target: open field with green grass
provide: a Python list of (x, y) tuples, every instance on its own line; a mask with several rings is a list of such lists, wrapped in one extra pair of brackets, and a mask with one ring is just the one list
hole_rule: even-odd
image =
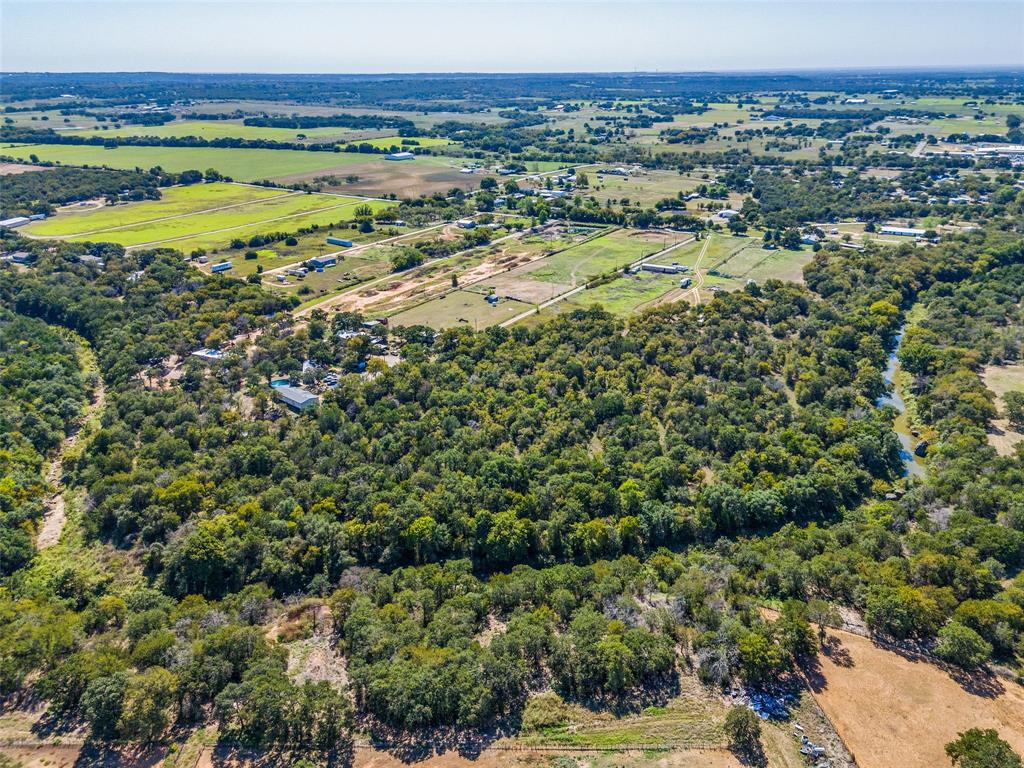
[(678, 287), (682, 276), (641, 271), (633, 275), (624, 275), (610, 282), (582, 291), (555, 305), (550, 308), (561, 307), (572, 309), (586, 307), (598, 304), (611, 313), (622, 316), (632, 314)]
[(375, 138), (387, 134), (393, 134), (393, 131), (372, 130), (357, 130), (340, 127), (328, 127), (299, 129), (253, 126), (244, 125), (241, 120), (184, 120), (155, 126), (137, 125), (126, 125), (116, 128), (110, 123), (99, 123), (95, 129), (81, 132), (87, 135), (99, 135), (112, 138), (117, 137), (152, 136), (163, 138), (172, 137), (195, 137), (210, 140), (229, 138), (291, 142), (302, 141), (312, 143), (334, 141), (343, 143)]
[[(450, 140), (443, 138), (422, 136), (404, 137), (392, 134), (391, 135), (352, 142), (360, 145), (367, 144), (382, 150), (390, 150), (393, 146), (402, 150), (413, 150), (417, 148), (429, 148), (453, 144)], [(404, 144), (402, 139), (409, 139), (416, 142), (416, 144)]]
[[(631, 204), (640, 204), (648, 207), (665, 198), (677, 198), (678, 193), (688, 194), (702, 184), (714, 184), (713, 179), (704, 180), (692, 175), (683, 175), (675, 171), (649, 170), (638, 175), (624, 176), (609, 174), (599, 174), (596, 169), (586, 169), (590, 189), (580, 191), (585, 196), (595, 196), (601, 204), (611, 200), (628, 199)], [(678, 207), (686, 207), (681, 200)]]
[(467, 290), (456, 290), (436, 299), (391, 316), (389, 321), (396, 326), (425, 325), (438, 329), (464, 325), (476, 329), (488, 327), (513, 317), (530, 308), (530, 305), (511, 300), (501, 300), (492, 306), (481, 293)]
[[(273, 232), (292, 233), (314, 226), (324, 228), (352, 220), (356, 208), (366, 204), (374, 213), (388, 207), (390, 203), (379, 201), (367, 201), (363, 199), (334, 197), (338, 204), (288, 215), (285, 219), (280, 217), (249, 224), (237, 224), (224, 228), (199, 230), (193, 234), (163, 243), (168, 247), (172, 247), (188, 253), (196, 249), (212, 250), (226, 248), (234, 238), (246, 240), (254, 236)], [(354, 234), (352, 230), (345, 231)]]
[[(295, 231), (301, 228), (351, 219), (356, 207), (366, 204), (374, 211), (387, 207), (387, 203), (334, 195), (291, 193), (227, 184), (170, 188), (163, 199), (95, 209), (58, 216), (35, 224), (27, 233), (39, 236), (58, 236), (74, 241), (106, 241), (131, 246), (154, 243), (168, 243), (187, 250), (215, 247), (217, 243), (228, 243), (237, 236), (246, 239), (254, 234)], [(262, 197), (267, 192), (275, 193)]]
[(648, 231), (620, 229), (557, 253), (528, 268), (521, 274), (529, 279), (575, 286), (584, 283), (597, 276), (623, 267), (637, 260), (660, 250), (671, 244), (690, 237), (689, 233), (664, 233)]
[[(403, 228), (387, 227), (368, 233), (362, 233), (348, 225), (338, 227), (322, 228), (311, 234), (297, 236), (297, 244), (289, 247), (284, 240), (256, 249), (257, 259), (245, 259), (244, 255), (250, 248), (236, 249), (225, 247), (207, 249), (211, 264), (222, 259), (231, 259), (234, 264), (233, 275), (248, 275), (256, 272), (259, 265), (265, 271), (286, 267), (320, 255), (339, 253), (339, 261), (343, 264), (365, 252), (360, 246), (369, 246), (380, 240), (399, 235), (408, 230)], [(353, 249), (345, 249), (325, 242), (330, 235), (354, 241)], [(273, 275), (264, 278), (276, 285), (281, 285)], [(294, 276), (288, 276), (286, 280), (295, 281)]]
[(380, 163), (387, 163), (381, 156), (369, 156), (356, 153), (295, 150), (169, 147), (147, 147), (123, 146), (108, 150), (101, 146), (79, 145), (5, 144), (0, 145), (0, 154), (27, 161), (34, 154), (42, 161), (78, 166), (110, 167), (120, 169), (149, 168), (159, 166), (170, 172), (213, 169), (238, 181), (252, 181), (308, 174), (348, 173), (354, 166), (366, 164), (368, 156)]
[(225, 183), (211, 183), (164, 188), (160, 200), (82, 208), (70, 207), (53, 216), (25, 227), (22, 231), (35, 236), (64, 237), (125, 227), (176, 217), (189, 216), (231, 206), (235, 210), (256, 202), (295, 196), (289, 190)]

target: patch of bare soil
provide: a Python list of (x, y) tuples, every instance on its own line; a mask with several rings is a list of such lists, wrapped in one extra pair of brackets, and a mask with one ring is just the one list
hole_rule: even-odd
[(1015, 454), (1017, 445), (1024, 440), (1024, 434), (1011, 428), (1009, 420), (1005, 419), (993, 419), (991, 428), (988, 433), (988, 440), (1000, 456), (1010, 456)]
[(15, 175), (28, 172), (45, 171), (51, 169), (46, 167), (16, 163), (0, 163), (0, 176)]

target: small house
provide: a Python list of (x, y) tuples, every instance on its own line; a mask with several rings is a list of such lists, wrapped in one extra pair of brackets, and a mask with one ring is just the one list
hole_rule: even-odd
[(476, 228), (477, 224), (476, 220), (470, 219), (459, 219), (456, 223), (459, 228), (466, 229), (472, 229)]

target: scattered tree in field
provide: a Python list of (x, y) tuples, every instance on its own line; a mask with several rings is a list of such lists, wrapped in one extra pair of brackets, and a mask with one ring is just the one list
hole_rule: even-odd
[(748, 707), (741, 705), (735, 705), (727, 713), (724, 726), (730, 749), (749, 760), (757, 760), (762, 756), (761, 731), (761, 724), (757, 715)]
[(1010, 391), (1003, 395), (1005, 410), (1008, 419), (1015, 428), (1024, 429), (1024, 391)]
[(1000, 738), (996, 729), (972, 729), (958, 734), (958, 739), (945, 745), (945, 750), (956, 768), (1021, 768), (1022, 763), (1021, 757), (1015, 753), (1008, 743)]

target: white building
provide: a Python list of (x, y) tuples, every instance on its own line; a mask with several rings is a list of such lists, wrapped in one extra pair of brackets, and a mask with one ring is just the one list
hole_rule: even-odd
[(925, 234), (925, 230), (913, 228), (894, 226), (882, 226), (879, 231), (882, 235), (913, 237), (921, 237)]

